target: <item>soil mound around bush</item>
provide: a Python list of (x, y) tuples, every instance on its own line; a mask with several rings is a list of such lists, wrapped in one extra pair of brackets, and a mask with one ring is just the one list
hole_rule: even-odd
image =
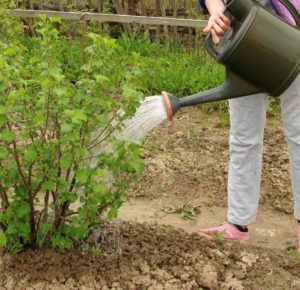
[[(120, 228), (119, 245), (121, 245), (122, 254), (94, 256), (78, 250), (70, 252), (63, 252), (51, 250), (39, 251), (29, 251), (13, 256), (4, 255), (0, 260), (0, 289), (116, 289), (228, 289), (300, 289), (300, 262), (295, 255), (287, 256), (282, 252), (262, 249), (237, 243), (232, 243), (215, 240), (209, 241), (198, 236), (189, 235), (185, 232), (171, 227), (133, 223), (121, 223)], [(93, 237), (95, 243), (99, 242), (98, 238)]]

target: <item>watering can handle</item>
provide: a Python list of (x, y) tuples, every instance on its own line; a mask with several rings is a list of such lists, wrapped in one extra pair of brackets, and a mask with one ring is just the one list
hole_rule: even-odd
[(279, 0), (279, 2), (281, 2), (289, 11), (294, 19), (296, 23), (296, 26), (299, 30), (300, 28), (300, 15), (296, 8), (291, 4), (289, 0)]
[(218, 60), (219, 54), (217, 50), (216, 50), (212, 40), (212, 36), (211, 33), (206, 37), (205, 42), (205, 46), (210, 55), (215, 59)]

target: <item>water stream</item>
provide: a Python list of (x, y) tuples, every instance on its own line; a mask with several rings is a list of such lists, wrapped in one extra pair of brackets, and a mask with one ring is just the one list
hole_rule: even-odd
[(117, 138), (123, 140), (127, 140), (135, 142), (141, 140), (149, 132), (165, 120), (167, 119), (167, 112), (163, 100), (162, 96), (149, 96), (151, 97), (146, 97), (144, 101), (142, 101), (140, 106), (135, 114), (131, 119), (127, 120), (124, 124), (124, 129), (120, 132), (118, 132)]
[[(141, 103), (134, 116), (123, 123), (123, 128), (121, 131), (115, 130), (112, 135), (116, 140), (121, 140), (127, 142), (138, 142), (142, 140), (146, 135), (149, 132), (156, 127), (165, 120), (167, 119), (167, 111), (165, 106), (163, 100), (162, 96), (159, 95), (155, 96), (150, 96), (145, 98)], [(93, 168), (93, 167), (97, 166), (97, 156), (102, 153), (107, 152), (112, 152), (113, 148), (110, 142), (106, 142), (102, 143), (98, 146), (94, 147), (90, 152), (91, 157), (89, 161), (89, 167)], [(99, 135), (99, 132), (95, 132), (95, 136)], [(112, 125), (112, 127), (116, 127), (117, 123)], [(123, 114), (120, 111), (119, 114)]]

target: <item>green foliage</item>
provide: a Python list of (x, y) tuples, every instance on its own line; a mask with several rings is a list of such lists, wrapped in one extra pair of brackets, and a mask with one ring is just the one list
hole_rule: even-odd
[(146, 34), (135, 38), (124, 35), (120, 38), (119, 42), (127, 54), (131, 54), (139, 60), (141, 73), (135, 77), (136, 85), (140, 87), (146, 95), (160, 94), (161, 91), (165, 90), (179, 97), (185, 96), (191, 94), (209, 89), (222, 83), (225, 75), (224, 68), (213, 60), (211, 58), (200, 45), (195, 48), (189, 49), (181, 45), (174, 43), (170, 45), (161, 45), (151, 42)]
[[(82, 63), (80, 51), (71, 52), (68, 40), (63, 40), (54, 26), (60, 20), (43, 17), (35, 24), (36, 38), (27, 39), (10, 33), (12, 22), (1, 10), (1, 29), (7, 33), (0, 41), (1, 52), (0, 57), (0, 195), (1, 202), (0, 215), (0, 246), (5, 246), (7, 250), (14, 253), (28, 247), (39, 248), (50, 246), (70, 250), (75, 240), (84, 240), (92, 229), (99, 227), (104, 219), (116, 217), (118, 209), (126, 197), (126, 190), (143, 170), (143, 164), (139, 156), (141, 152), (138, 145), (119, 141), (116, 132), (122, 128), (123, 121), (134, 114), (140, 100), (143, 96), (132, 83), (132, 76), (139, 73), (135, 58), (120, 63), (120, 70), (128, 72), (123, 75), (116, 71), (116, 63), (120, 58), (121, 47), (113, 40), (91, 33), (87, 34), (86, 63)], [(23, 31), (18, 23), (14, 23), (14, 31)], [(117, 114), (121, 109), (124, 114)]]

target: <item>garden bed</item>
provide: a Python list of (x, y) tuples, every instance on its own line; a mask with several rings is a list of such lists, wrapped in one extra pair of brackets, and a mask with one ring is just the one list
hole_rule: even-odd
[(189, 235), (182, 231), (170, 227), (133, 223), (123, 223), (120, 228), (122, 243), (122, 255), (94, 256), (77, 251), (67, 253), (50, 250), (34, 252), (30, 251), (14, 256), (2, 258), (0, 285), (1, 289), (113, 289), (219, 289), (300, 289), (299, 277), (300, 273), (300, 262), (294, 257), (286, 257), (279, 251), (268, 250), (255, 247), (240, 245), (236, 243), (226, 243), (219, 241), (208, 241), (202, 238)]

